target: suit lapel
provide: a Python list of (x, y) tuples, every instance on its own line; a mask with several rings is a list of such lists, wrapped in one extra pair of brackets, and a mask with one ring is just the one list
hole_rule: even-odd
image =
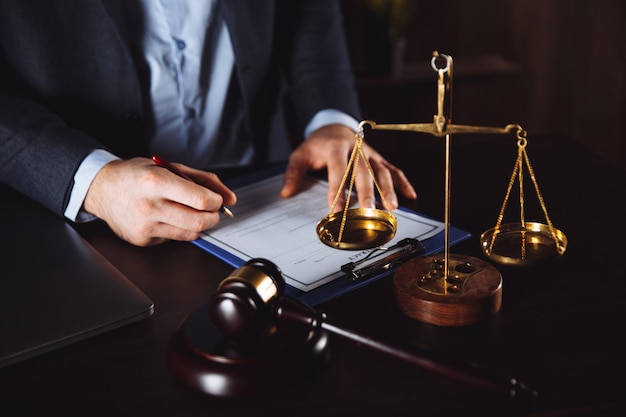
[(138, 12), (138, 7), (135, 1), (111, 0), (100, 0), (105, 9), (108, 13), (114, 26), (116, 27), (121, 39), (126, 45), (130, 45), (130, 35), (127, 21), (129, 12), (134, 14)]

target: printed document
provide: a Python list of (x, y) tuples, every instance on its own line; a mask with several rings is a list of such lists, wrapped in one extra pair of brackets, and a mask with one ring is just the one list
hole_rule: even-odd
[[(203, 233), (201, 239), (245, 261), (254, 258), (264, 258), (273, 262), (282, 270), (287, 284), (302, 291), (309, 291), (345, 275), (340, 269), (342, 265), (362, 258), (375, 249), (359, 250), (343, 250), (330, 247), (320, 241), (316, 232), (316, 225), (329, 214), (327, 199), (327, 181), (306, 177), (299, 193), (288, 199), (282, 199), (279, 195), (282, 184), (282, 175), (277, 175), (234, 190), (238, 199), (237, 204), (232, 207), (236, 217), (232, 219), (223, 217), (218, 226)], [(423, 241), (444, 230), (444, 224), (409, 211), (396, 210), (392, 213), (397, 217), (397, 230), (394, 238), (387, 243), (386, 248), (405, 238), (413, 238)]]

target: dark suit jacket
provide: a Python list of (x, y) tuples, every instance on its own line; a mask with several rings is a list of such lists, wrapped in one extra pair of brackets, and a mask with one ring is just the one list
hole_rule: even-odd
[[(95, 148), (106, 148), (122, 157), (146, 155), (151, 126), (151, 115), (143, 84), (146, 80), (132, 31), (142, 31), (142, 22), (133, 18), (134, 0), (95, 0), (72, 2), (61, 0), (1, 0), (0, 5), (0, 180), (30, 196), (58, 214), (63, 214), (73, 183), (73, 175), (83, 158)], [(337, 108), (359, 119), (359, 111), (343, 35), (342, 21), (338, 0), (226, 0), (221, 2), (225, 20), (230, 31), (245, 114), (245, 131), (253, 138), (260, 160), (265, 156), (270, 117), (275, 108), (283, 78), (287, 80), (299, 131), (322, 108)]]

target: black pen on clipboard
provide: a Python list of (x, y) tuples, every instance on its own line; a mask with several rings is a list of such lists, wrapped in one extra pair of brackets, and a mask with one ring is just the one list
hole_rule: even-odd
[[(189, 181), (194, 182), (190, 177), (185, 174), (179, 169), (168, 161), (156, 155), (152, 155), (152, 159), (155, 164), (166, 169), (175, 174)], [(226, 206), (222, 205), (220, 208), (220, 211), (227, 216), (231, 218), (235, 218), (233, 212)]]
[(418, 239), (412, 238), (406, 238), (389, 247), (381, 247), (374, 249), (362, 258), (356, 261), (347, 263), (341, 266), (341, 270), (347, 278), (354, 282), (365, 280), (373, 277), (398, 266), (406, 260), (425, 253), (425, 249), (422, 243)]

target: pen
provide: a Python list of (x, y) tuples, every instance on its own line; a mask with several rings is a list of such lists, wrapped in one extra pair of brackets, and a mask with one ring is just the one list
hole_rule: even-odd
[[(179, 169), (168, 161), (156, 155), (152, 155), (152, 159), (155, 164), (161, 167), (165, 168), (171, 172), (187, 180), (193, 182), (193, 180)], [(234, 218), (233, 212), (226, 206), (222, 205), (220, 208), (220, 211), (230, 218)]]

